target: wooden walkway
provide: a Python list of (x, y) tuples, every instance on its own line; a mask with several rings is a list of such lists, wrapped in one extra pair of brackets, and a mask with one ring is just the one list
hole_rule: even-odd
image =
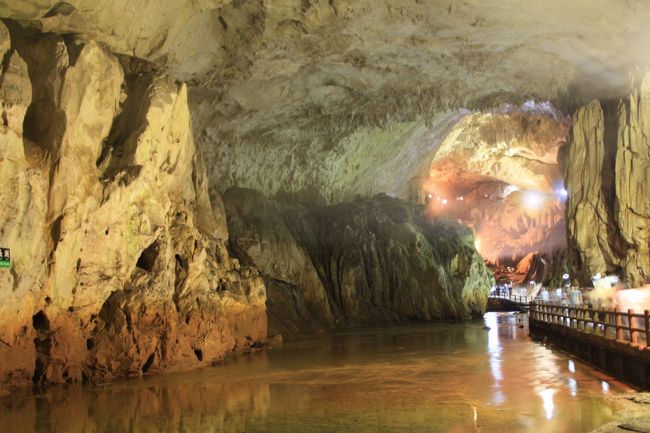
[(594, 309), (587, 306), (569, 306), (536, 301), (531, 302), (529, 312), (530, 335), (534, 338), (549, 342), (628, 383), (641, 389), (650, 389), (650, 314), (648, 310), (637, 312), (630, 310), (623, 312), (605, 309)]
[(525, 296), (521, 296), (509, 294), (502, 294), (498, 295), (494, 294), (490, 294), (488, 298), (487, 309), (488, 312), (506, 311), (526, 311), (529, 307), (529, 305), (533, 298)]

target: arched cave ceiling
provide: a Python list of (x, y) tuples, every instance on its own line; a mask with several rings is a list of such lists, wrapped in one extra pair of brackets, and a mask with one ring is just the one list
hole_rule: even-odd
[[(270, 193), (289, 188), (319, 187), (332, 201), (384, 191), (407, 197), (410, 180), (429, 169), (430, 154), (460, 122), (470, 122), (466, 115), (531, 100), (551, 102), (565, 111), (594, 97), (607, 97), (627, 93), (627, 74), (649, 61), (644, 48), (650, 45), (650, 7), (645, 0), (467, 0), (463, 1), (441, 0), (236, 0), (71, 0), (65, 3), (52, 0), (4, 1), (0, 3), (0, 15), (56, 33), (79, 33), (103, 43), (114, 52), (146, 59), (179, 80), (188, 81), (194, 133), (206, 158), (212, 186), (222, 191), (230, 185), (249, 186)], [(540, 151), (531, 158), (531, 164), (543, 167), (526, 178), (540, 178), (538, 188), (548, 190), (552, 162), (546, 160), (557, 153)], [(524, 179), (516, 171), (509, 176)], [(472, 148), (456, 151), (461, 156)]]

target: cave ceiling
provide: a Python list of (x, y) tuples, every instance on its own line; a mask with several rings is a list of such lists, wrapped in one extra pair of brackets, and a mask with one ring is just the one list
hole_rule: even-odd
[[(274, 193), (290, 184), (324, 186), (318, 172), (319, 165), (340, 177), (324, 187), (336, 200), (337, 183), (369, 184), (366, 193), (380, 192), (390, 180), (377, 180), (378, 173), (364, 168), (364, 164), (391, 168), (389, 154), (400, 157), (399, 143), (426, 142), (464, 118), (458, 110), (491, 110), (510, 104), (519, 105), (528, 101), (548, 101), (565, 112), (595, 97), (613, 97), (627, 93), (628, 74), (647, 64), (646, 47), (650, 45), (650, 6), (643, 0), (465, 0), (402, 0), (386, 1), (364, 0), (166, 0), (71, 0), (65, 3), (51, 0), (0, 1), (0, 15), (47, 32), (80, 34), (99, 41), (114, 52), (143, 59), (177, 79), (188, 82), (194, 134), (206, 158), (212, 185), (221, 189), (236, 184)], [(536, 156), (534, 162), (542, 167), (540, 189), (549, 189), (548, 156), (558, 153), (552, 150)], [(281, 182), (272, 182), (274, 170), (284, 170)], [(355, 191), (343, 191), (338, 198), (350, 196)], [(264, 169), (265, 160), (278, 159)], [(256, 180), (246, 176), (254, 171)]]

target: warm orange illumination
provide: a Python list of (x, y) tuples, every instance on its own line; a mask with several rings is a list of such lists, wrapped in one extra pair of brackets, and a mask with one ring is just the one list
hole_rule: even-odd
[(527, 210), (535, 211), (540, 210), (545, 206), (546, 198), (544, 194), (538, 191), (529, 190), (522, 193), (522, 207)]

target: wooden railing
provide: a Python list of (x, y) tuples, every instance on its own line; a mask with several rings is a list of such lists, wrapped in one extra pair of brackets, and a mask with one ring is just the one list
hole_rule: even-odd
[(529, 304), (533, 299), (532, 297), (524, 296), (514, 295), (510, 293), (506, 294), (501, 293), (497, 295), (497, 294), (493, 292), (489, 296), (490, 298), (497, 299), (502, 299), (521, 304)]
[(586, 305), (576, 306), (569, 306), (539, 301), (531, 302), (529, 313), (530, 319), (543, 322), (565, 326), (586, 334), (590, 334), (603, 338), (629, 344), (638, 348), (648, 348), (650, 344), (650, 311), (646, 310), (642, 313), (638, 313), (630, 309), (626, 312), (604, 309), (593, 309)]

